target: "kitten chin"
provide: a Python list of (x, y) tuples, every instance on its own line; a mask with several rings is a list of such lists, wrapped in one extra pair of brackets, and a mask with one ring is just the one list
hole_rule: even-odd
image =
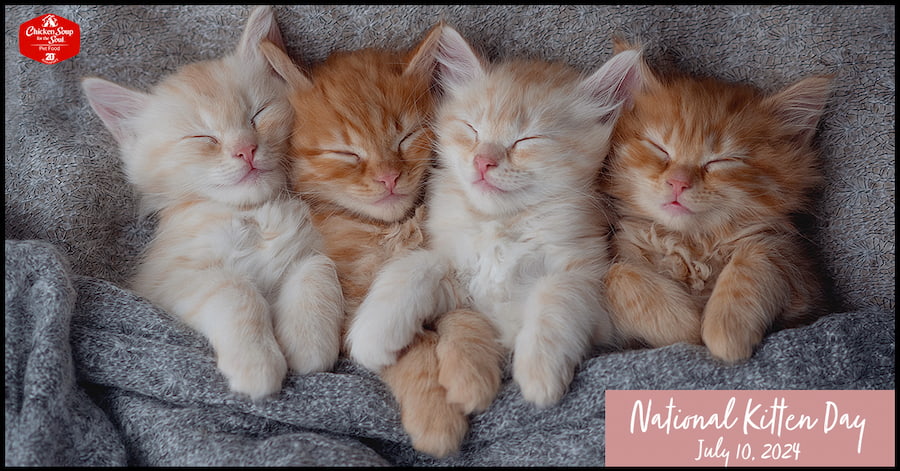
[[(421, 204), (421, 188), (415, 188), (414, 192), (404, 194), (390, 193), (377, 196), (375, 201), (368, 199), (364, 201), (357, 199), (350, 201), (344, 199), (334, 198), (344, 203), (339, 206), (345, 209), (349, 209), (363, 218), (385, 224), (394, 224), (401, 223), (413, 215), (415, 208)], [(420, 185), (424, 187), (424, 178)]]
[(266, 202), (286, 193), (285, 189), (286, 179), (281, 169), (264, 170), (255, 168), (249, 168), (241, 171), (244, 175), (233, 184), (214, 188), (207, 193), (212, 199), (244, 209), (248, 209)]

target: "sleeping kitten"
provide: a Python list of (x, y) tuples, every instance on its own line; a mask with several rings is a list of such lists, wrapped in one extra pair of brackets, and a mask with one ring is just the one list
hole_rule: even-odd
[(632, 110), (624, 114), (617, 125), (605, 179), (621, 218), (614, 236), (616, 262), (607, 275), (606, 284), (615, 325), (623, 337), (656, 347), (679, 342), (704, 343), (714, 356), (731, 363), (748, 359), (770, 326), (800, 321), (816, 311), (824, 297), (798, 231), (789, 216), (806, 208), (809, 192), (823, 180), (811, 143), (829, 93), (829, 77), (810, 77), (770, 96), (748, 86), (683, 76), (658, 78), (645, 67), (644, 86)]
[(608, 150), (609, 138), (621, 107), (628, 101), (632, 86), (638, 83), (638, 53), (630, 51), (617, 55), (590, 76), (584, 77), (567, 65), (538, 61), (510, 61), (493, 65), (486, 63), (453, 28), (445, 27), (438, 56), (446, 99), (440, 106), (435, 125), (439, 165), (429, 186), (428, 246), (389, 263), (379, 275), (359, 310), (348, 334), (352, 357), (376, 372), (391, 364), (425, 321), (455, 308), (470, 308), (488, 315), (498, 332), (501, 344), (513, 354), (513, 375), (525, 399), (542, 407), (560, 400), (573, 376), (575, 366), (588, 354), (594, 341), (605, 342), (612, 339), (611, 323), (603, 300), (602, 278), (608, 268), (606, 216), (598, 213), (599, 197), (594, 183)]
[(321, 253), (323, 244), (311, 222), (308, 206), (287, 194), (284, 155), (290, 134), (293, 116), (284, 79), (276, 74), (258, 48), (262, 40), (284, 46), (270, 7), (259, 7), (252, 12), (236, 51), (221, 59), (189, 64), (163, 80), (147, 94), (97, 78), (84, 78), (82, 85), (90, 104), (119, 143), (126, 174), (142, 195), (148, 210), (159, 212), (159, 225), (133, 281), (133, 289), (207, 336), (217, 355), (218, 366), (234, 391), (258, 399), (279, 391), (288, 367), (300, 373), (331, 369), (339, 353), (342, 298), (333, 262)]
[[(293, 167), (291, 182), (295, 191), (311, 203), (314, 222), (324, 236), (327, 254), (335, 261), (346, 301), (347, 326), (377, 273), (386, 262), (425, 244), (423, 225), (425, 210), (422, 200), (426, 179), (431, 167), (433, 134), (430, 128), (436, 97), (432, 95), (433, 72), (440, 28), (435, 28), (412, 50), (404, 53), (374, 49), (334, 53), (311, 71), (311, 78), (297, 77), (291, 100), (298, 119), (290, 151)], [(485, 409), (499, 389), (501, 357), (491, 325), (482, 315), (466, 310), (458, 310), (441, 316), (430, 328), (418, 334), (396, 364), (382, 371), (382, 377), (400, 404), (402, 422), (417, 450), (443, 457), (457, 449), (468, 428), (467, 414)], [(279, 50), (269, 47), (274, 63), (284, 62)], [(289, 63), (284, 63), (283, 69), (296, 69)]]

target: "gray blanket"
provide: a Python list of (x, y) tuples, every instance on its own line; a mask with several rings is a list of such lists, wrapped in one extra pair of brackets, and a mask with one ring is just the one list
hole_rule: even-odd
[[(138, 254), (152, 233), (154, 220), (137, 214), (137, 202), (120, 169), (116, 144), (81, 95), (78, 79), (89, 74), (144, 89), (185, 63), (219, 56), (235, 46), (251, 6), (6, 6), (5, 290), (5, 465), (474, 465), (604, 465), (605, 390), (621, 389), (895, 389), (895, 184), (895, 8), (891, 6), (533, 6), (296, 5), (274, 7), (290, 53), (301, 63), (316, 64), (334, 50), (376, 46), (408, 49), (438, 20), (446, 20), (491, 57), (528, 56), (565, 61), (588, 72), (610, 57), (612, 34), (644, 42), (651, 64), (777, 89), (811, 73), (834, 73), (836, 85), (818, 135), (827, 181), (809, 221), (809, 239), (816, 245), (835, 300), (832, 312), (812, 325), (772, 334), (748, 363), (728, 367), (715, 362), (702, 347), (685, 345), (618, 352), (598, 351), (579, 368), (569, 391), (558, 406), (540, 410), (523, 401), (507, 370), (499, 397), (487, 411), (475, 417), (460, 453), (441, 460), (414, 451), (401, 426), (396, 402), (376, 375), (345, 359), (330, 372), (288, 376), (278, 397), (257, 403), (234, 397), (216, 368), (211, 347), (202, 337), (124, 287)], [(16, 33), (21, 23), (49, 12), (75, 22), (81, 27), (81, 50), (75, 57), (50, 66), (20, 55)]]

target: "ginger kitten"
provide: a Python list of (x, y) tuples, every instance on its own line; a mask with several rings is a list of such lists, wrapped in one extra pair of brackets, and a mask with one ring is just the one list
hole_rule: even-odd
[(792, 214), (807, 209), (811, 190), (824, 180), (811, 142), (829, 95), (829, 77), (817, 76), (804, 79), (769, 96), (752, 87), (713, 79), (682, 76), (658, 77), (645, 66), (643, 89), (632, 108), (619, 119), (604, 181), (620, 216), (614, 236), (615, 262), (605, 279), (614, 322), (622, 338), (655, 347), (681, 342), (705, 344), (714, 356), (729, 363), (747, 360), (768, 330), (807, 319), (819, 311), (823, 293), (802, 236), (791, 220)]
[[(374, 278), (385, 263), (425, 244), (423, 224), (426, 212), (422, 199), (433, 160), (431, 121), (437, 97), (432, 93), (435, 56), (440, 29), (434, 29), (411, 51), (398, 52), (371, 48), (333, 53), (322, 63), (311, 69), (310, 77), (296, 77), (291, 99), (296, 115), (296, 131), (291, 139), (292, 188), (312, 206), (313, 220), (325, 238), (326, 253), (335, 261), (345, 297), (348, 326)], [(492, 328), (483, 316), (467, 309), (447, 313), (417, 335), (395, 364), (380, 373), (400, 404), (402, 422), (416, 449), (440, 457), (456, 451), (468, 428), (468, 414), (486, 409), (499, 388), (501, 359)]]
[(288, 195), (285, 156), (293, 115), (284, 78), (277, 75), (259, 49), (262, 41), (277, 49), (284, 43), (270, 7), (258, 7), (252, 12), (235, 52), (220, 59), (189, 64), (164, 79), (147, 94), (97, 78), (85, 78), (82, 85), (90, 104), (119, 143), (126, 174), (139, 191), (148, 210), (159, 213), (159, 224), (131, 286), (136, 292), (174, 314), (207, 337), (216, 351), (218, 367), (228, 380), (232, 390), (258, 399), (279, 391), (288, 367), (301, 373), (331, 369), (339, 354), (342, 297), (333, 262), (322, 254), (323, 242), (311, 222), (308, 205)]
[(359, 309), (347, 337), (352, 357), (375, 372), (397, 362), (397, 354), (410, 343), (422, 324), (452, 309), (471, 308), (486, 315), (495, 327), (504, 350), (512, 354), (513, 377), (526, 400), (540, 406), (551, 406), (561, 398), (572, 379), (576, 365), (589, 353), (594, 342), (612, 342), (613, 332), (604, 300), (602, 280), (610, 263), (607, 252), (608, 219), (598, 212), (601, 203), (595, 179), (604, 162), (614, 124), (638, 80), (638, 53), (631, 51), (618, 54), (592, 74), (584, 76), (567, 65), (535, 60), (512, 60), (494, 64), (487, 63), (454, 28), (443, 27), (438, 58), (445, 95), (435, 119), (438, 166), (428, 187), (427, 245), (385, 265)]

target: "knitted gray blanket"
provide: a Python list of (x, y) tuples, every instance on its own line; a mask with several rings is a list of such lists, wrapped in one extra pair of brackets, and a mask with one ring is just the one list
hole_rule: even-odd
[[(6, 5), (5, 254), (5, 464), (9, 466), (349, 465), (594, 466), (605, 464), (605, 391), (628, 389), (894, 389), (895, 379), (895, 184), (895, 7), (889, 6), (531, 6), (299, 5), (274, 7), (289, 51), (300, 63), (315, 64), (335, 50), (375, 46), (403, 49), (413, 46), (430, 26), (442, 18), (492, 57), (528, 56), (565, 61), (588, 72), (611, 56), (613, 34), (645, 43), (649, 62), (775, 90), (810, 74), (833, 73), (836, 84), (817, 137), (828, 179), (810, 222), (809, 238), (818, 248), (835, 300), (832, 313), (810, 325), (769, 335), (749, 362), (731, 367), (716, 362), (702, 347), (680, 344), (658, 349), (597, 352), (579, 367), (568, 393), (557, 406), (540, 410), (523, 400), (508, 371), (496, 402), (474, 418), (460, 452), (440, 460), (414, 451), (401, 426), (396, 402), (378, 377), (349, 360), (341, 360), (331, 372), (288, 376), (279, 395), (257, 404), (234, 396), (216, 369), (212, 349), (205, 339), (128, 289), (125, 282), (153, 229), (153, 219), (138, 216), (137, 202), (120, 169), (116, 144), (80, 93), (79, 78), (91, 74), (144, 90), (185, 63), (219, 56), (234, 47), (252, 6), (144, 6)], [(17, 33), (21, 24), (49, 12), (80, 25), (81, 47), (76, 56), (49, 66), (20, 54)]]

